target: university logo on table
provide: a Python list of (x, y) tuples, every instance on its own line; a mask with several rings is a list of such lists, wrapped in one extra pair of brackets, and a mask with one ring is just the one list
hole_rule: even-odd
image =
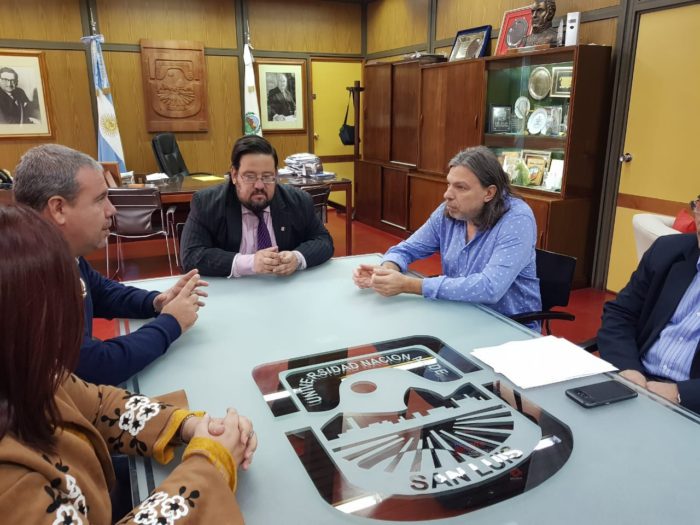
[(377, 519), (394, 520), (435, 519), (459, 515), (527, 491), (553, 475), (568, 459), (574, 442), (569, 428), (515, 391), (502, 386), (489, 374), (435, 337), (416, 336), (258, 366), (252, 374), (275, 417), (287, 415), (278, 422), (321, 496), (340, 511)]

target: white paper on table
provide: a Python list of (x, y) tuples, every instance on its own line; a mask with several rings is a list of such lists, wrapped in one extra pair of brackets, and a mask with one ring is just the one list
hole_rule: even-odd
[(155, 181), (166, 179), (170, 178), (167, 174), (163, 173), (152, 173), (154, 174), (150, 174), (146, 175), (146, 180), (150, 182)]
[(589, 353), (582, 348), (562, 338), (549, 336), (522, 341), (514, 341), (493, 347), (477, 348), (470, 353), (493, 368), (495, 372), (503, 374), (520, 388), (529, 388), (616, 370), (613, 365)]

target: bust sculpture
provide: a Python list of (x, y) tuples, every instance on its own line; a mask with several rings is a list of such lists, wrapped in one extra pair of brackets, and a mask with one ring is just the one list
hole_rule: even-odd
[(557, 45), (558, 41), (557, 36), (557, 29), (552, 26), (552, 20), (555, 14), (556, 8), (555, 0), (535, 0), (531, 7), (532, 15), (532, 33), (526, 37), (523, 43), (524, 46), (532, 46), (546, 44), (552, 44)]

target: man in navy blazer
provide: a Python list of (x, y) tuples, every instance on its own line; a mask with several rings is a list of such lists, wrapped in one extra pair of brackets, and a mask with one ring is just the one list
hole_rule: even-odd
[(613, 302), (605, 304), (601, 329), (598, 334), (598, 345), (602, 357), (620, 369), (621, 375), (673, 402), (677, 402), (696, 412), (700, 412), (700, 317), (700, 210), (697, 200), (691, 203), (698, 233), (660, 236), (644, 255), (630, 281)]
[[(84, 298), (84, 334), (76, 374), (87, 381), (99, 384), (119, 384), (165, 353), (171, 343), (194, 324), (201, 302), (199, 297), (207, 295), (196, 287), (208, 284), (200, 280), (196, 270), (184, 276), (167, 292), (148, 291), (124, 285), (106, 278), (93, 269), (83, 257), (96, 249), (104, 248), (115, 209), (109, 201), (102, 168), (96, 161), (87, 155), (64, 146), (53, 144), (45, 144), (28, 150), (22, 157), (15, 171), (14, 189), (17, 202), (30, 206), (43, 214), (61, 231), (79, 268)], [(156, 318), (130, 334), (102, 341), (92, 338), (93, 315), (97, 317)]]
[(248, 135), (238, 139), (233, 148), (230, 174), (231, 180), (217, 186), (196, 192), (191, 203), (191, 209), (182, 234), (181, 247), (182, 262), (185, 269), (198, 268), (203, 275), (237, 278), (255, 274), (271, 274), (283, 276), (321, 264), (332, 257), (334, 248), (332, 238), (314, 210), (312, 199), (306, 192), (287, 185), (278, 185), (276, 181), (278, 160), (276, 151), (268, 141), (256, 135)]

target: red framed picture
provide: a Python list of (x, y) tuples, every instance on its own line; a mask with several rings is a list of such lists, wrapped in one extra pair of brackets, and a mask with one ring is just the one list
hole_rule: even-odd
[(530, 6), (523, 7), (504, 12), (502, 23), (500, 28), (497, 46), (495, 54), (496, 56), (505, 54), (508, 49), (521, 47), (525, 39), (532, 32), (532, 12)]

